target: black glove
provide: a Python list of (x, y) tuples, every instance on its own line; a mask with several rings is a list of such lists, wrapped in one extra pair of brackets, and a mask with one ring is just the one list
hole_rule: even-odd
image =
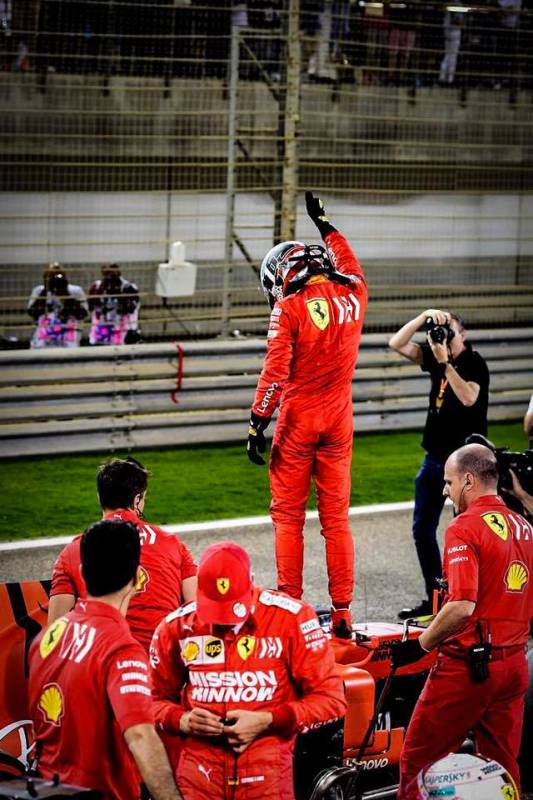
[(271, 421), (271, 417), (262, 417), (251, 412), (248, 432), (247, 449), (247, 455), (251, 462), (258, 465), (265, 465), (265, 460), (258, 454), (266, 451), (266, 442), (264, 432)]
[(409, 640), (396, 642), (392, 643), (391, 648), (391, 657), (392, 667), (395, 669), (417, 661), (424, 657), (429, 652), (423, 649), (418, 638)]
[(337, 230), (329, 221), (326, 216), (323, 204), (319, 197), (315, 197), (312, 192), (306, 191), (305, 195), (307, 212), (312, 221), (315, 223), (323, 239), (331, 232), (336, 232)]

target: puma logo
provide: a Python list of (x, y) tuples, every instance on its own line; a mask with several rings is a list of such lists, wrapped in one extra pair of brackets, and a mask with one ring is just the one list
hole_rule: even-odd
[(211, 781), (211, 777), (212, 768), (206, 769), (202, 764), (198, 764), (198, 771), (200, 771), (206, 778), (209, 782)]

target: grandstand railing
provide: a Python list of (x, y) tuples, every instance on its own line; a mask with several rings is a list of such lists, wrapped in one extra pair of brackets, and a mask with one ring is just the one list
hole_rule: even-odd
[[(47, 351), (8, 351), (0, 353), (0, 454), (1, 458), (44, 454), (124, 450), (237, 441), (245, 441), (248, 416), (264, 354), (264, 340), (242, 339), (233, 341), (192, 342)], [(385, 334), (367, 334), (363, 340), (353, 384), (355, 430), (359, 432), (422, 428), (426, 417), (429, 382), (419, 368), (389, 350)], [(491, 375), (489, 421), (521, 419), (526, 412), (533, 385), (533, 327), (513, 330), (471, 331), (470, 339), (487, 361)], [(273, 424), (267, 433), (272, 436)]]

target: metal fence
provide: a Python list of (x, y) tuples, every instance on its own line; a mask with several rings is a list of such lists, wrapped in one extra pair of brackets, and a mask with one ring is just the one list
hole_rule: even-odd
[[(98, 276), (101, 263), (116, 261), (141, 290), (141, 318), (144, 340), (209, 336), (234, 331), (260, 333), (268, 312), (257, 289), (257, 267), (264, 252), (281, 237), (317, 238), (301, 206), (303, 189), (315, 188), (326, 197), (331, 216), (348, 235), (366, 268), (371, 292), (366, 330), (388, 330), (427, 304), (450, 303), (476, 327), (533, 323), (533, 261), (531, 13), (498, 6), (468, 7), (419, 2), (316, 1), (293, 0), (203, 3), (192, 0), (84, 0), (16, 0), (2, 4), (0, 153), (0, 334), (27, 343), (33, 324), (24, 307), (47, 262), (61, 260), (72, 282), (86, 287)], [(155, 272), (176, 239), (185, 242), (188, 259), (200, 265), (194, 296), (164, 302), (154, 294)]]

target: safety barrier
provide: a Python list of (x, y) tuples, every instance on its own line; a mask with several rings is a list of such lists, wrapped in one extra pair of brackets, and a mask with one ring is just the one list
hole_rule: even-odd
[[(189, 445), (244, 440), (248, 413), (265, 351), (263, 339), (237, 339), (175, 344), (154, 344), (47, 351), (0, 351), (0, 457), (7, 457)], [(428, 379), (417, 367), (386, 348), (388, 334), (367, 334), (363, 339), (353, 385), (356, 430), (375, 431), (422, 428), (427, 412)], [(533, 328), (470, 332), (470, 339), (487, 361), (491, 375), (489, 417), (491, 421), (520, 419), (525, 412), (533, 387)]]

